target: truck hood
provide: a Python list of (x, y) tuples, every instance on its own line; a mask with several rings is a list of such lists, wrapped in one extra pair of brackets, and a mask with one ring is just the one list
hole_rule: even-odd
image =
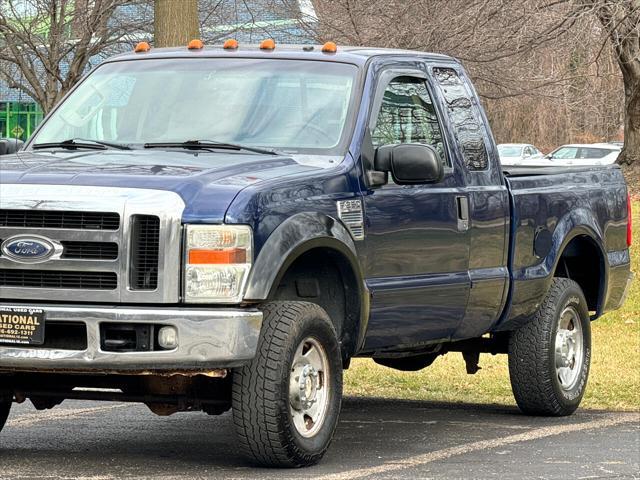
[(118, 151), (109, 150), (105, 151), (57, 152), (26, 152), (0, 157), (0, 184), (22, 184), (105, 186), (167, 190), (179, 194), (187, 205), (182, 218), (186, 222), (221, 223), (229, 206), (238, 193), (247, 186), (261, 183), (281, 177), (315, 171), (318, 167), (302, 165), (290, 157), (229, 152), (203, 152), (146, 150)]

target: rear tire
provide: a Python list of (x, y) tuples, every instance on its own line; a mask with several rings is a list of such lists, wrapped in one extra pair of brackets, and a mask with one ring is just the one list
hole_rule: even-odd
[(572, 414), (578, 407), (585, 392), (589, 372), (591, 353), (591, 337), (589, 311), (583, 293), (577, 282), (564, 278), (554, 278), (550, 289), (534, 318), (529, 322), (511, 334), (509, 345), (509, 370), (513, 394), (520, 409), (524, 414), (551, 416), (563, 416)]
[(339, 345), (334, 327), (325, 311), (317, 305), (303, 302), (274, 302), (261, 306), (264, 316), (256, 357), (246, 366), (234, 372), (232, 401), (234, 422), (242, 450), (246, 456), (258, 465), (274, 467), (301, 467), (316, 464), (324, 455), (331, 441), (337, 424), (342, 399), (342, 362)]
[(11, 409), (12, 404), (11, 400), (0, 399), (0, 433), (5, 425)]

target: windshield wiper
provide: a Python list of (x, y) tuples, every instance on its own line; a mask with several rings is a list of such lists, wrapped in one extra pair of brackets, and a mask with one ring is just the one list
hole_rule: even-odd
[(53, 142), (34, 144), (32, 149), (37, 149), (60, 148), (72, 150), (81, 149), (86, 149), (105, 150), (111, 148), (111, 149), (126, 150), (131, 150), (130, 146), (122, 144), (78, 138), (74, 138), (58, 142)]
[(168, 142), (148, 143), (144, 144), (144, 148), (182, 148), (190, 150), (203, 150), (222, 149), (239, 151), (243, 150), (255, 153), (273, 155), (281, 155), (277, 151), (255, 147), (251, 147), (243, 145), (224, 142), (219, 142), (207, 140), (189, 140), (184, 142)]

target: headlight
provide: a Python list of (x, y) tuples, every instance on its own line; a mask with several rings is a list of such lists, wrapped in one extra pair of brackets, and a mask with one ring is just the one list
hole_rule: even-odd
[(244, 290), (252, 262), (252, 233), (250, 227), (246, 226), (217, 225), (213, 226), (206, 225), (187, 225), (185, 236), (185, 256), (184, 301), (194, 303), (237, 303), (242, 301)]

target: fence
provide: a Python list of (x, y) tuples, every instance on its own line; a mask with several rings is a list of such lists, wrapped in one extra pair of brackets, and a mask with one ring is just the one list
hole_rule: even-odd
[(0, 102), (0, 137), (13, 138), (18, 138), (22, 140), (28, 139), (43, 118), (43, 112), (37, 104), (33, 103)]

